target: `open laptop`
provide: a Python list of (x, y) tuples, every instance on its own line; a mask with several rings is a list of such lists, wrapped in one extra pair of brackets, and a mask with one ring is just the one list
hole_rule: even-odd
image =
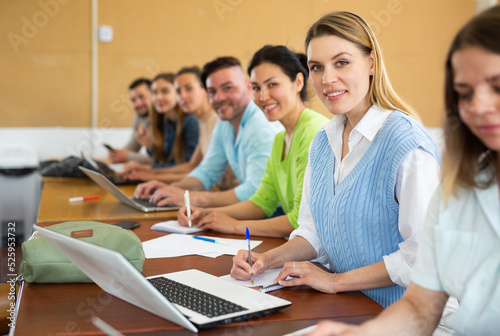
[(98, 172), (79, 166), (79, 169), (83, 172), (96, 183), (110, 193), (117, 199), (122, 203), (142, 212), (154, 212), (163, 211), (176, 210), (180, 209), (180, 206), (174, 205), (157, 206), (157, 205), (150, 203), (147, 200), (143, 199), (130, 198), (126, 195), (115, 185), (108, 179), (105, 176)]
[(115, 185), (124, 185), (137, 184), (143, 182), (138, 180), (128, 180), (124, 178), (117, 173), (111, 168), (102, 162), (98, 162), (83, 152), (81, 154), (83, 160), (84, 160), (96, 171), (102, 174)]
[[(151, 277), (147, 279), (119, 252), (99, 246), (44, 228), (34, 225), (35, 229), (83, 272), (105, 291), (119, 298), (192, 331), (197, 333), (197, 328), (207, 328), (222, 324), (227, 324), (268, 314), (289, 306), (292, 302), (242, 286), (194, 269)], [(185, 303), (190, 296), (195, 297), (200, 295), (198, 291), (202, 291), (202, 296), (208, 295), (208, 306), (212, 301), (217, 308), (205, 310), (205, 306), (196, 302), (204, 299), (198, 299), (188, 308), (182, 305), (190, 306), (189, 302)], [(165, 291), (170, 300), (152, 284), (167, 282), (166, 287), (174, 285), (177, 289), (169, 289)], [(187, 290), (189, 294), (183, 292)], [(216, 302), (220, 300), (225, 302)]]

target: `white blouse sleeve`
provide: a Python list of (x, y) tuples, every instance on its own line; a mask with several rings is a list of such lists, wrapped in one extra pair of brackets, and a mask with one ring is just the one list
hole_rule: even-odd
[(326, 265), (329, 261), (326, 252), (325, 252), (319, 239), (317, 233), (310, 208), (309, 199), (310, 201), (310, 184), (311, 172), (309, 163), (308, 163), (305, 170), (304, 177), (302, 195), (298, 217), (298, 228), (293, 231), (290, 236), (290, 240), (297, 236), (300, 236), (308, 241), (310, 245), (314, 248), (317, 254), (316, 258), (311, 260), (311, 262), (318, 262)]
[(387, 271), (392, 281), (400, 286), (407, 287), (410, 283), (411, 270), (415, 264), (417, 252), (418, 243), (423, 226), (430, 201), (439, 183), (440, 169), (439, 164), (433, 156), (429, 153), (420, 148), (416, 148), (407, 155), (403, 160), (398, 170), (395, 191), (396, 198), (399, 204), (399, 214), (398, 227), (403, 240), (399, 245), (399, 249), (393, 253), (383, 257)]

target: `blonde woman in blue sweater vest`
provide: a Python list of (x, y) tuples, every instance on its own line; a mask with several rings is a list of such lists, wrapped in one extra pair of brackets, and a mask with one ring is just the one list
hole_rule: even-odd
[[(334, 12), (323, 17), (309, 29), (306, 39), (306, 48), (311, 82), (318, 96), (335, 117), (317, 134), (311, 143), (308, 165), (304, 174), (303, 193), (298, 220), (299, 228), (292, 232), (288, 243), (262, 254), (253, 254), (253, 268), (247, 262), (247, 252), (242, 251), (235, 257), (231, 275), (238, 279), (248, 279), (252, 273), (258, 274), (269, 268), (284, 267), (276, 280), (284, 286), (307, 285), (326, 293), (360, 290), (385, 307), (399, 299), (410, 282), (410, 272), (415, 263), (417, 243), (430, 199), (439, 182), (439, 155), (436, 147), (420, 123), (418, 114), (394, 92), (387, 75), (378, 43), (372, 30), (362, 18), (350, 12)], [(325, 271), (309, 261), (319, 262), (328, 266), (331, 271)], [(288, 276), (296, 278), (285, 282)]]
[(460, 302), (459, 308), (443, 320), (444, 324), (455, 331), (455, 335), (499, 335), (500, 325), (500, 153), (500, 5), (488, 9), (470, 20), (455, 37), (447, 57), (445, 81), (446, 118), (444, 128), (445, 146), (441, 184), (430, 206), (420, 244), (416, 266), (411, 278), (412, 282), (401, 300), (390, 307), (376, 318), (360, 326), (352, 326), (328, 321), (322, 323), (311, 336), (341, 335), (345, 336), (366, 335), (402, 335), (415, 336), (430, 335), (436, 326), (448, 296), (455, 296)]

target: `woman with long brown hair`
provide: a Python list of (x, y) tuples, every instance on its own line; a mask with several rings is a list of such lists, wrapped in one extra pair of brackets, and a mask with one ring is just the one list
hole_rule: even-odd
[[(166, 167), (189, 161), (198, 143), (198, 122), (194, 116), (185, 114), (177, 103), (174, 82), (175, 75), (171, 73), (159, 73), (152, 81), (151, 87), (152, 97), (152, 112), (150, 115), (152, 135), (150, 135), (146, 128), (140, 128), (136, 135), (138, 139), (148, 150), (154, 161), (152, 168), (161, 167)], [(128, 165), (129, 170), (133, 165)]]

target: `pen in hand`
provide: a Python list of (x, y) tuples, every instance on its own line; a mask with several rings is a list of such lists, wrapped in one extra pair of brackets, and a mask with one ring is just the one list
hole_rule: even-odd
[(192, 227), (192, 222), (190, 216), (191, 218), (191, 209), (190, 202), (189, 191), (185, 189), (184, 198), (186, 209), (188, 220), (188, 226), (191, 227)]
[[(250, 238), (248, 227), (246, 227), (246, 238), (248, 245), (248, 261), (251, 267), (253, 266), (251, 253)], [(251, 283), (254, 284), (254, 278), (253, 280), (254, 275), (253, 274), (253, 270), (252, 273), (250, 275), (251, 279)]]

